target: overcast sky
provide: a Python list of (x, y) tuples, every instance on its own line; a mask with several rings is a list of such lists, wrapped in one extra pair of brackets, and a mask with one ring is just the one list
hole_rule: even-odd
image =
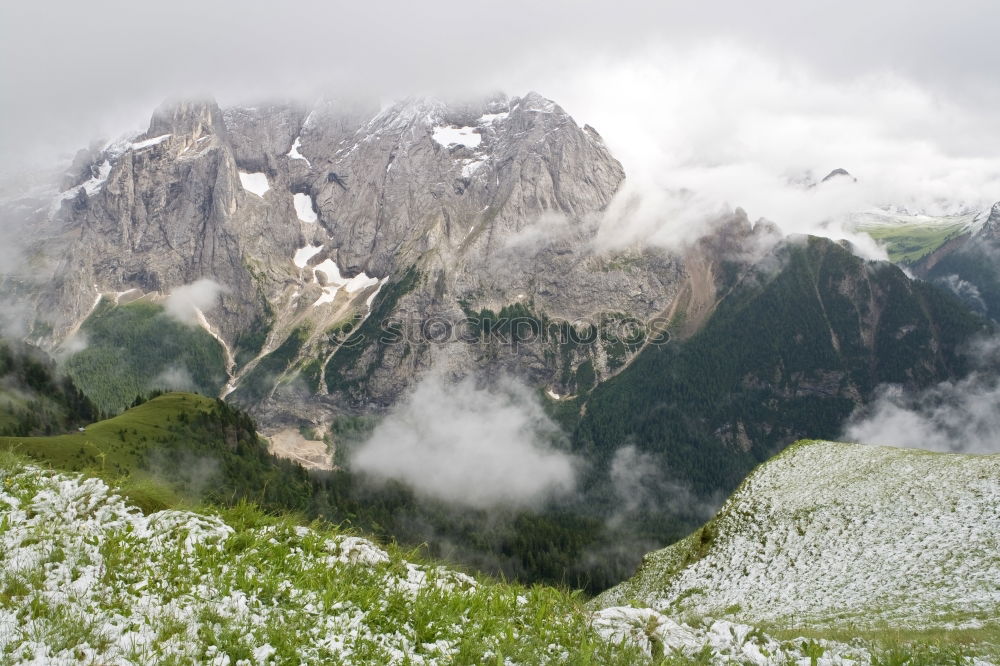
[[(993, 0), (804, 2), (797, 0), (682, 2), (566, 0), (319, 2), (89, 0), (85, 2), (5, 2), (0, 10), (0, 60), (3, 107), (0, 166), (51, 161), (94, 138), (144, 126), (152, 108), (166, 97), (211, 93), (224, 104), (266, 97), (311, 97), (330, 92), (390, 99), (411, 94), (472, 95), (497, 90), (517, 95), (532, 88), (557, 101), (579, 120), (591, 123), (603, 134), (634, 180), (643, 181), (667, 172), (681, 186), (697, 185), (738, 206), (778, 177), (808, 168), (823, 172), (842, 165), (866, 181), (913, 182), (912, 190), (969, 201), (996, 198), (1000, 128), (994, 117), (1000, 105), (1000, 4)], [(776, 216), (765, 201), (753, 214)]]

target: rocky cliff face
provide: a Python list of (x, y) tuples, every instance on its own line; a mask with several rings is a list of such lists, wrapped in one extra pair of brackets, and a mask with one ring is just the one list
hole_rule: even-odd
[(954, 293), (976, 312), (1000, 322), (1000, 201), (989, 210), (979, 213), (965, 232), (953, 238), (912, 267), (913, 272), (922, 278), (937, 282)]
[(1000, 202), (994, 204), (980, 232), (981, 235), (993, 241), (1000, 241)]
[[(476, 103), (450, 104), (430, 99), (410, 99), (379, 110), (325, 100), (311, 109), (279, 104), (223, 109), (211, 101), (168, 103), (155, 112), (146, 133), (79, 154), (43, 224), (33, 226), (31, 242), (45, 265), (29, 298), (36, 318), (32, 338), (52, 348), (64, 342), (103, 299), (162, 299), (182, 286), (207, 277), (223, 287), (220, 302), (197, 317), (227, 348), (231, 377), (226, 393), (278, 419), (274, 389), (283, 386), (282, 404), (307, 414), (318, 401), (348, 405), (391, 402), (418, 375), (436, 363), (453, 372), (514, 370), (560, 393), (576, 391), (576, 371), (586, 362), (598, 378), (614, 371), (635, 349), (617, 349), (612, 360), (600, 344), (566, 350), (565, 345), (471, 345), (464, 342), (384, 344), (370, 336), (352, 340), (350, 363), (336, 360), (347, 332), (363, 326), (371, 313), (418, 324), (433, 315), (456, 321), (471, 313), (512, 311), (539, 322), (566, 320), (581, 329), (610, 315), (647, 319), (667, 311), (687, 276), (681, 260), (657, 251), (638, 251), (610, 256), (592, 249), (598, 216), (618, 190), (625, 174), (593, 128), (579, 126), (561, 107), (535, 93), (513, 98), (499, 96)], [(239, 390), (249, 376), (257, 387), (253, 391)]]

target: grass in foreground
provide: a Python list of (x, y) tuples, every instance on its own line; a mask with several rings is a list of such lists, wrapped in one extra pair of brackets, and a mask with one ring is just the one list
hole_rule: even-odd
[(547, 586), (527, 587), (480, 580), (432, 564), (411, 562), (412, 554), (378, 546), (332, 528), (305, 528), (286, 518), (268, 516), (246, 503), (211, 515), (168, 510), (148, 515), (129, 508), (98, 479), (74, 478), (26, 466), (8, 453), (0, 463), (0, 554), (5, 562), (0, 575), (0, 661), (11, 663), (36, 659), (49, 663), (436, 663), (479, 664), (528, 663), (630, 664), (644, 660), (638, 647), (608, 644), (590, 627), (588, 615), (574, 595)]
[[(98, 479), (43, 470), (8, 452), (0, 456), (0, 660), (6, 663), (229, 664), (280, 663), (386, 664), (750, 664), (863, 663), (917, 666), (944, 663), (971, 664), (960, 646), (943, 645), (929, 637), (861, 635), (844, 635), (855, 647), (830, 642), (831, 634), (776, 630), (772, 636), (752, 627), (721, 621), (686, 626), (648, 609), (621, 607), (591, 612), (575, 592), (544, 586), (525, 586), (469, 577), (394, 546), (382, 547), (338, 528), (322, 525), (302, 526), (294, 516), (271, 516), (248, 504), (199, 512), (170, 510), (146, 513), (130, 506)], [(856, 662), (837, 662), (836, 657), (852, 657)]]

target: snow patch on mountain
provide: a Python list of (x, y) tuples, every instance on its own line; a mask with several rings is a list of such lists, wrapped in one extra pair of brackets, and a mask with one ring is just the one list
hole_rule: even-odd
[(314, 271), (323, 274), (327, 283), (333, 284), (342, 285), (346, 282), (341, 276), (338, 266), (332, 259), (328, 258), (314, 267)]
[(166, 134), (131, 144), (131, 150), (140, 150), (157, 145), (169, 139), (173, 134)]
[(381, 290), (384, 285), (388, 280), (388, 278), (384, 278), (379, 281), (376, 289), (367, 297), (365, 303), (370, 312), (374, 300)]
[(312, 198), (309, 194), (301, 193), (295, 193), (293, 196), (293, 202), (297, 217), (300, 221), (311, 224), (317, 222), (318, 218), (314, 208)]
[(301, 146), (301, 137), (296, 137), (287, 155), (291, 159), (302, 160), (306, 162), (307, 166), (311, 167), (311, 164), (307, 158), (300, 153), (299, 149)]
[(491, 113), (485, 114), (478, 119), (477, 124), (484, 125), (492, 124), (496, 122), (501, 122), (507, 119), (509, 115), (509, 112), (503, 112), (499, 113)]
[(344, 287), (347, 292), (352, 294), (363, 290), (375, 285), (379, 284), (379, 279), (374, 277), (367, 276), (363, 271), (356, 276), (348, 280)]
[(270, 188), (266, 175), (260, 172), (250, 173), (240, 171), (238, 173), (241, 184), (244, 189), (262, 198)]
[(469, 160), (464, 163), (462, 167), (462, 176), (466, 178), (470, 177), (486, 163), (486, 159), (476, 159), (474, 160)]
[(81, 185), (88, 196), (92, 196), (100, 191), (111, 172), (112, 166), (108, 160), (104, 160), (96, 169), (92, 177)]
[(307, 244), (307, 245), (296, 250), (293, 260), (294, 264), (300, 269), (305, 268), (311, 258), (321, 251), (324, 245), (315, 245)]
[(482, 140), (482, 135), (477, 132), (475, 127), (467, 127), (435, 126), (432, 135), (433, 140), (442, 146), (447, 148), (453, 145), (460, 145), (473, 149), (479, 146)]
[(314, 307), (329, 303), (334, 301), (339, 290), (343, 289), (347, 294), (354, 294), (377, 285), (381, 286), (379, 278), (369, 276), (363, 271), (357, 275), (350, 278), (343, 277), (336, 263), (332, 259), (328, 258), (312, 269), (318, 274), (323, 274), (323, 294), (313, 303)]

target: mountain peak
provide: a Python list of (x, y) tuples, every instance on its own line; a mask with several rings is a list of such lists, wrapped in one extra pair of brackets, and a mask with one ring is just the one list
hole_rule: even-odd
[(984, 227), (985, 233), (995, 236), (1000, 234), (1000, 202), (996, 202), (993, 206)]
[(209, 134), (222, 134), (226, 130), (222, 112), (214, 99), (197, 99), (195, 100), (169, 100), (161, 104), (153, 113), (147, 135), (153, 137), (169, 134), (188, 137), (196, 139)]
[(836, 168), (824, 177), (821, 182), (824, 183), (833, 179), (838, 178), (845, 177), (850, 178), (852, 182), (857, 182), (857, 178), (853, 177), (848, 171), (842, 168)]
[(521, 98), (512, 100), (511, 107), (519, 106), (525, 110), (547, 113), (563, 113), (563, 110), (551, 100), (534, 91), (530, 91)]

